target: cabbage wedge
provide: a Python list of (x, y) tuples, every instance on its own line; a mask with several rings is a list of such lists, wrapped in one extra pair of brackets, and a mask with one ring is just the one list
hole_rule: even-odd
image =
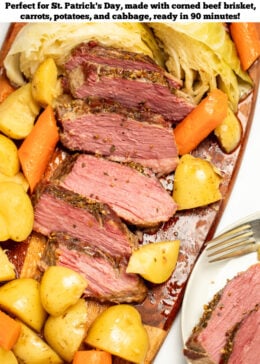
[(237, 111), (238, 101), (252, 89), (252, 81), (248, 74), (241, 69), (240, 62), (236, 52), (235, 46), (228, 33), (225, 27), (222, 23), (149, 23), (156, 37), (160, 42), (166, 56), (166, 66), (169, 72), (179, 79), (183, 80), (183, 91), (188, 94), (198, 103), (205, 94), (215, 88), (219, 88), (227, 94), (233, 111)]
[(90, 23), (49, 23), (47, 27), (45, 23), (29, 23), (22, 28), (12, 45), (4, 61), (4, 64), (8, 78), (15, 84), (19, 86), (23, 85), (27, 80), (31, 80), (32, 76), (38, 67), (45, 59), (49, 57), (53, 58), (57, 66), (61, 66), (72, 49), (81, 42), (86, 42), (91, 40), (95, 40), (107, 46), (111, 46), (148, 55), (162, 67), (163, 63), (162, 53), (153, 36), (150, 28), (143, 24), (139, 23), (128, 23), (124, 22), (120, 23)]

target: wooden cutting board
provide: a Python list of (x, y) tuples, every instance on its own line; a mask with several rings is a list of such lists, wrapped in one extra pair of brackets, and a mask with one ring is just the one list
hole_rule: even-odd
[[(149, 286), (149, 294), (143, 303), (136, 306), (142, 316), (143, 321), (147, 328), (150, 337), (151, 347), (145, 363), (147, 364), (152, 362), (161, 346), (176, 316), (181, 305), (187, 281), (196, 261), (204, 246), (204, 243), (212, 237), (227, 203), (234, 184), (246, 145), (253, 118), (259, 83), (260, 71), (260, 65), (259, 61), (250, 69), (250, 74), (254, 82), (254, 89), (248, 97), (240, 103), (238, 115), (243, 128), (243, 137), (240, 146), (231, 154), (224, 154), (214, 138), (210, 137), (201, 144), (193, 153), (196, 156), (208, 159), (220, 170), (223, 176), (223, 182), (221, 188), (223, 199), (209, 206), (176, 213), (172, 219), (166, 223), (156, 232), (152, 234), (144, 234), (143, 238), (144, 242), (178, 239), (182, 241), (177, 266), (171, 278), (165, 284)], [(8, 252), (19, 269), (23, 262), (29, 245), (31, 256), (41, 248), (43, 242), (36, 237), (33, 244), (14, 244)], [(4, 58), (10, 46), (24, 23), (12, 23), (0, 53), (0, 67), (2, 67)], [(107, 306), (89, 302), (90, 322)], [(127, 364), (125, 360), (114, 358), (113, 364)], [(171, 184), (172, 181), (170, 177), (165, 183)]]

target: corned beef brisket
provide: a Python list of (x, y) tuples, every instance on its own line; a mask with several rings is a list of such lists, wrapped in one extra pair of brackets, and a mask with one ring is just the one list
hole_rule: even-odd
[(107, 99), (111, 99), (127, 107), (136, 108), (144, 105), (153, 112), (161, 114), (166, 119), (174, 123), (183, 119), (195, 106), (183, 96), (179, 96), (179, 91), (180, 83), (164, 70), (146, 56), (138, 55), (134, 53), (99, 45), (97, 42), (81, 43), (72, 52), (64, 67), (65, 71), (65, 82), (68, 86), (74, 98), (79, 99), (85, 99), (89, 97), (95, 97)]

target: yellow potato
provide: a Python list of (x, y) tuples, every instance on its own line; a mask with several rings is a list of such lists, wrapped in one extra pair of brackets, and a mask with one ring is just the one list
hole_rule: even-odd
[[(0, 282), (8, 281), (16, 278), (15, 268), (14, 266), (10, 261), (4, 250), (0, 247)], [(1, 221), (0, 223), (0, 230), (1, 228)], [(1, 359), (0, 362), (1, 364)]]
[(73, 358), (75, 353), (79, 348), (82, 342), (86, 335), (86, 328), (88, 315), (86, 302), (82, 299), (79, 299), (76, 304), (70, 307), (64, 315), (53, 317), (55, 316), (49, 316), (45, 324), (44, 329), (44, 336), (48, 344), (67, 362), (71, 362)]
[(178, 210), (189, 209), (207, 205), (219, 200), (222, 198), (219, 188), (221, 181), (221, 176), (217, 170), (209, 161), (199, 158), (197, 158), (187, 154), (182, 156), (175, 172), (173, 191), (173, 197), (178, 206)]
[(0, 363), (3, 364), (18, 364), (18, 362), (13, 352), (11, 351), (7, 351), (0, 347)]
[(50, 266), (44, 273), (41, 281), (40, 290), (40, 294), (42, 303), (46, 311), (53, 316), (58, 316), (63, 314), (68, 308), (76, 303), (83, 293), (87, 286), (87, 282), (85, 278), (76, 272), (68, 268), (60, 266)]
[(240, 143), (241, 142), (242, 134), (242, 128), (241, 124), (239, 120), (230, 108), (229, 107), (227, 116), (224, 120), (214, 131), (215, 134), (219, 142), (221, 147), (226, 153), (230, 153), (234, 151)]
[(39, 286), (39, 282), (31, 278), (20, 278), (11, 281), (7, 283), (0, 287), (0, 307), (10, 313), (14, 315), (26, 324), (38, 332), (40, 331), (45, 321), (47, 314), (44, 309), (40, 300)]
[(6, 228), (8, 232), (7, 236), (0, 231), (0, 241), (8, 240), (5, 238), (9, 238), (15, 241), (23, 241), (28, 237), (32, 230), (33, 226), (34, 214), (33, 207), (31, 201), (29, 197), (20, 184), (13, 182), (0, 182), (0, 215), (6, 222)]
[(6, 174), (0, 173), (0, 183), (3, 182), (14, 182), (19, 184), (22, 185), (23, 188), (25, 192), (27, 192), (29, 187), (29, 184), (24, 175), (22, 172), (18, 172), (18, 173), (11, 177), (4, 175)]
[(46, 58), (39, 66), (33, 76), (32, 81), (32, 94), (35, 100), (44, 107), (48, 105), (52, 105), (54, 98), (59, 95), (59, 90), (58, 73), (56, 65), (52, 58)]
[(0, 131), (4, 134), (11, 138), (16, 139), (22, 139), (26, 137), (30, 132), (34, 124), (35, 119), (38, 114), (40, 110), (40, 106), (33, 98), (31, 90), (31, 84), (29, 83), (11, 93), (0, 105)]
[(130, 258), (126, 271), (128, 273), (136, 273), (140, 274), (143, 278), (153, 283), (157, 283), (158, 284), (166, 281), (171, 275), (175, 268), (177, 261), (179, 252), (180, 240), (176, 240), (174, 241), (167, 241), (147, 244), (142, 246), (138, 249), (133, 252)]
[(8, 222), (5, 217), (5, 215), (4, 217), (0, 211), (0, 241), (4, 241), (8, 240), (10, 235), (9, 236)]
[(13, 350), (20, 363), (27, 364), (62, 364), (63, 360), (59, 357), (57, 353), (32, 330), (28, 327), (25, 324), (21, 323), (21, 333), (19, 338), (17, 342), (14, 346)]
[(124, 359), (134, 363), (143, 363), (145, 359), (149, 346), (149, 340), (147, 332), (141, 321), (141, 317), (137, 309), (130, 305), (126, 304), (120, 304), (118, 305), (112, 306), (105, 310), (96, 318), (88, 331), (86, 339), (86, 343), (98, 349), (107, 351)]
[(20, 166), (17, 148), (15, 144), (12, 140), (5, 136), (0, 134), (0, 173), (2, 173), (6, 175), (11, 177), (15, 175), (19, 172)]

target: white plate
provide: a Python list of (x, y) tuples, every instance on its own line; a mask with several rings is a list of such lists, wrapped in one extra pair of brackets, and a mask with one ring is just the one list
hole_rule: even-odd
[[(203, 306), (209, 302), (217, 291), (224, 287), (228, 279), (232, 278), (239, 272), (246, 270), (248, 267), (257, 262), (257, 253), (253, 253), (237, 258), (235, 258), (214, 263), (209, 263), (206, 250), (204, 250), (197, 262), (193, 270), (187, 285), (182, 307), (181, 320), (183, 344), (185, 343), (191, 333), (193, 328), (198, 322), (203, 312)], [(260, 217), (260, 212), (257, 212), (246, 217), (245, 219), (237, 221), (226, 229), (227, 230), (240, 223), (248, 221), (255, 217)]]

